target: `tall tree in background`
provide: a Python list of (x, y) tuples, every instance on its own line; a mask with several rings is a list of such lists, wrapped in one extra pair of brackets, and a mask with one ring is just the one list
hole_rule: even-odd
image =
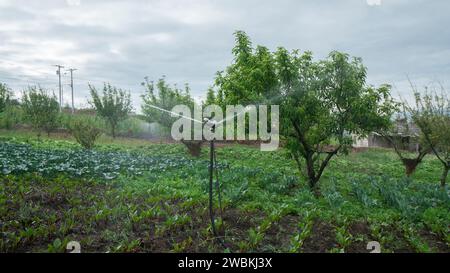
[(55, 95), (51, 95), (45, 90), (40, 87), (29, 87), (29, 88), (23, 92), (22, 101), (22, 106), (24, 111), (25, 119), (36, 129), (40, 131), (44, 131), (47, 133), (48, 137), (52, 131), (58, 126), (59, 110), (59, 105)]
[(414, 87), (415, 101), (415, 107), (409, 107), (413, 120), (420, 128), (428, 145), (429, 145), (431, 149), (443, 166), (443, 170), (441, 178), (441, 186), (445, 187), (448, 174), (450, 167), (450, 99), (445, 95), (443, 87), (440, 95), (436, 92), (429, 92), (427, 88), (423, 94), (418, 91)]
[(169, 130), (172, 124), (178, 118), (173, 117), (169, 114), (161, 111), (150, 106), (155, 106), (168, 111), (171, 111), (174, 106), (179, 105), (187, 105), (192, 111), (194, 106), (194, 101), (191, 96), (189, 87), (186, 83), (184, 91), (176, 87), (171, 87), (166, 81), (165, 77), (161, 77), (156, 84), (152, 81), (149, 81), (147, 76), (142, 84), (146, 88), (145, 93), (142, 97), (143, 103), (141, 107), (144, 115), (145, 115), (148, 122), (155, 122), (157, 123), (167, 130)]
[(219, 103), (216, 97), (216, 95), (214, 89), (210, 87), (211, 88), (208, 88), (206, 96), (206, 99), (204, 103), (206, 105), (210, 105), (217, 104)]
[[(188, 107), (192, 112), (194, 109), (195, 103), (190, 94), (190, 89), (187, 83), (183, 91), (175, 86), (171, 87), (166, 81), (164, 76), (155, 84), (153, 81), (149, 81), (147, 76), (142, 84), (145, 87), (146, 91), (142, 98), (143, 99), (142, 110), (148, 122), (156, 122), (167, 131), (169, 131), (172, 125), (179, 117), (173, 117), (168, 113), (154, 108), (155, 106), (164, 110), (171, 111), (175, 105), (183, 105)], [(194, 140), (180, 140), (187, 148), (190, 154), (196, 157), (200, 156), (203, 140), (196, 141)], [(162, 130), (161, 132), (161, 143), (162, 141)]]
[(100, 94), (94, 86), (89, 85), (89, 87), (92, 99), (90, 103), (96, 110), (97, 114), (102, 117), (106, 120), (110, 128), (113, 138), (117, 137), (116, 136), (116, 129), (119, 122), (127, 118), (132, 109), (130, 93), (128, 92), (105, 83), (103, 87), (103, 94)]
[(12, 93), (8, 86), (6, 84), (0, 83), (0, 112), (1, 114), (5, 110), (9, 103), (12, 95)]

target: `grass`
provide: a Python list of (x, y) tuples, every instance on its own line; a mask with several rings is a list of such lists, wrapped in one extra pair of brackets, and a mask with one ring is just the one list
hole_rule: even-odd
[[(322, 196), (316, 199), (285, 150), (262, 152), (255, 148), (237, 145), (224, 146), (217, 149), (224, 210), (222, 215), (217, 209), (217, 226), (230, 250), (224, 250), (212, 237), (207, 206), (208, 168), (208, 152), (205, 148), (200, 158), (191, 158), (180, 144), (157, 144), (147, 141), (131, 139), (102, 140), (93, 152), (85, 152), (70, 138), (60, 137), (38, 139), (28, 132), (0, 131), (0, 150), (6, 158), (0, 159), (0, 170), (4, 168), (7, 159), (14, 168), (7, 174), (0, 174), (0, 252), (63, 252), (68, 241), (80, 241), (82, 252), (220, 252), (224, 251), (243, 252), (369, 252), (366, 248), (368, 241), (379, 240), (383, 252), (449, 252), (450, 201), (448, 189), (439, 188), (440, 163), (432, 156), (428, 156), (410, 179), (405, 178), (402, 165), (394, 153), (384, 149), (373, 149), (334, 158), (320, 182)], [(78, 161), (73, 162), (73, 168), (93, 171), (78, 174), (67, 167), (67, 161), (48, 160), (46, 173), (34, 167), (43, 153), (53, 158), (69, 153), (77, 155)], [(97, 175), (108, 171), (110, 159), (118, 175), (108, 176)], [(22, 145), (20, 157), (11, 155), (14, 145)], [(100, 162), (92, 162), (92, 157)]]

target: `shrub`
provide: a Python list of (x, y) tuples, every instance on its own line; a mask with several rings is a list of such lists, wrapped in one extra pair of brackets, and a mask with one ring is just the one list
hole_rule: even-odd
[(13, 128), (21, 122), (22, 120), (23, 113), (20, 107), (14, 106), (7, 106), (4, 112), (0, 113), (0, 128), (8, 129), (12, 129)]
[(101, 134), (101, 130), (97, 126), (94, 120), (87, 118), (78, 118), (73, 120), (69, 124), (69, 130), (78, 143), (83, 147), (87, 149), (92, 149), (96, 141)]
[(9, 103), (12, 95), (12, 93), (8, 86), (6, 84), (0, 83), (0, 113), (2, 113), (5, 109)]
[(441, 236), (448, 236), (448, 235), (450, 231), (450, 216), (446, 210), (447, 209), (441, 208), (435, 208), (431, 207), (426, 210), (425, 211), (422, 216), (423, 222), (434, 232)]
[(47, 91), (39, 87), (29, 87), (25, 92), (24, 90), (22, 99), (23, 103), (22, 104), (26, 120), (36, 129), (41, 131), (45, 131), (48, 135), (58, 126), (59, 122), (59, 105), (54, 95), (50, 95)]
[(135, 117), (128, 117), (128, 118), (119, 122), (117, 126), (117, 135), (121, 136), (132, 137), (138, 137), (146, 133), (145, 130), (145, 122)]

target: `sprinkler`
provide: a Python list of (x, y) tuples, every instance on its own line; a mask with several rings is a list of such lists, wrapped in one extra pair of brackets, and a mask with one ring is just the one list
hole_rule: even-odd
[[(215, 149), (215, 141), (213, 137), (210, 141), (210, 152), (209, 169), (208, 167), (209, 175), (209, 212), (211, 224), (212, 231), (215, 238), (224, 248), (228, 248), (222, 239), (218, 234), (215, 222), (215, 217), (213, 199), (214, 178), (216, 179), (215, 184), (217, 193), (220, 212), (222, 217), (222, 209), (221, 194), (219, 178), (219, 174), (217, 165), (217, 161)], [(181, 114), (158, 107), (157, 106), (149, 105), (151, 107), (160, 111), (182, 118), (195, 122), (200, 123), (204, 126), (206, 125), (210, 127), (210, 131), (214, 134), (217, 127), (221, 126), (228, 121), (246, 113), (246, 111), (250, 109), (250, 106), (246, 106), (243, 110), (236, 114), (231, 117), (228, 117), (219, 121), (216, 121), (211, 118), (205, 118), (201, 121), (190, 117), (181, 115)], [(279, 95), (267, 100), (267, 102), (274, 100), (280, 97), (282, 95)]]
[[(215, 217), (213, 205), (213, 195), (214, 173), (216, 177), (216, 190), (218, 195), (219, 207), (221, 214), (222, 212), (221, 197), (219, 177), (218, 178), (217, 162), (215, 150), (214, 139), (213, 137), (210, 141), (210, 152), (209, 175), (209, 211), (211, 223), (212, 230), (213, 234), (218, 242), (225, 248), (227, 248), (223, 240), (219, 236), (215, 224)], [(217, 125), (216, 121), (206, 118), (204, 120), (205, 124), (210, 126), (210, 132), (214, 133)]]
[[(224, 242), (220, 237), (217, 232), (215, 221), (215, 217), (214, 210), (213, 201), (214, 175), (216, 179), (216, 189), (218, 197), (219, 207), (221, 214), (222, 212), (221, 196), (219, 178), (217, 166), (217, 161), (215, 152), (214, 137), (209, 141), (210, 143), (210, 151), (209, 174), (209, 212), (211, 224), (212, 231), (214, 236), (219, 243), (225, 248), (227, 248)], [(210, 130), (213, 134), (217, 126), (219, 126), (224, 120), (217, 122), (209, 118), (205, 118), (201, 121), (188, 117), (182, 115), (153, 105), (148, 105), (151, 107), (160, 111), (193, 121), (193, 122), (202, 123), (204, 127), (206, 125), (210, 126)]]

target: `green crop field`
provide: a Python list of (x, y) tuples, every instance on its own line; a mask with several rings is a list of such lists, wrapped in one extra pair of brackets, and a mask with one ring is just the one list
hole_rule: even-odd
[(440, 166), (434, 155), (426, 157), (413, 176), (406, 179), (402, 164), (391, 150), (371, 149), (339, 156), (331, 162), (321, 181), (321, 195), (317, 198), (313, 195), (285, 149), (267, 153), (245, 145), (228, 145), (219, 147), (217, 153), (222, 201), (222, 212), (216, 202), (216, 226), (227, 248), (217, 243), (212, 236), (208, 210), (208, 149), (203, 149), (200, 159), (189, 156), (181, 144), (161, 144), (123, 139), (97, 145), (94, 150), (85, 150), (71, 140), (30, 137), (22, 133), (4, 132), (0, 142), (0, 252), (65, 252), (68, 241), (79, 241), (83, 252), (367, 252), (367, 242), (378, 241), (383, 252), (449, 252), (450, 240), (450, 208), (449, 191), (439, 186)]

